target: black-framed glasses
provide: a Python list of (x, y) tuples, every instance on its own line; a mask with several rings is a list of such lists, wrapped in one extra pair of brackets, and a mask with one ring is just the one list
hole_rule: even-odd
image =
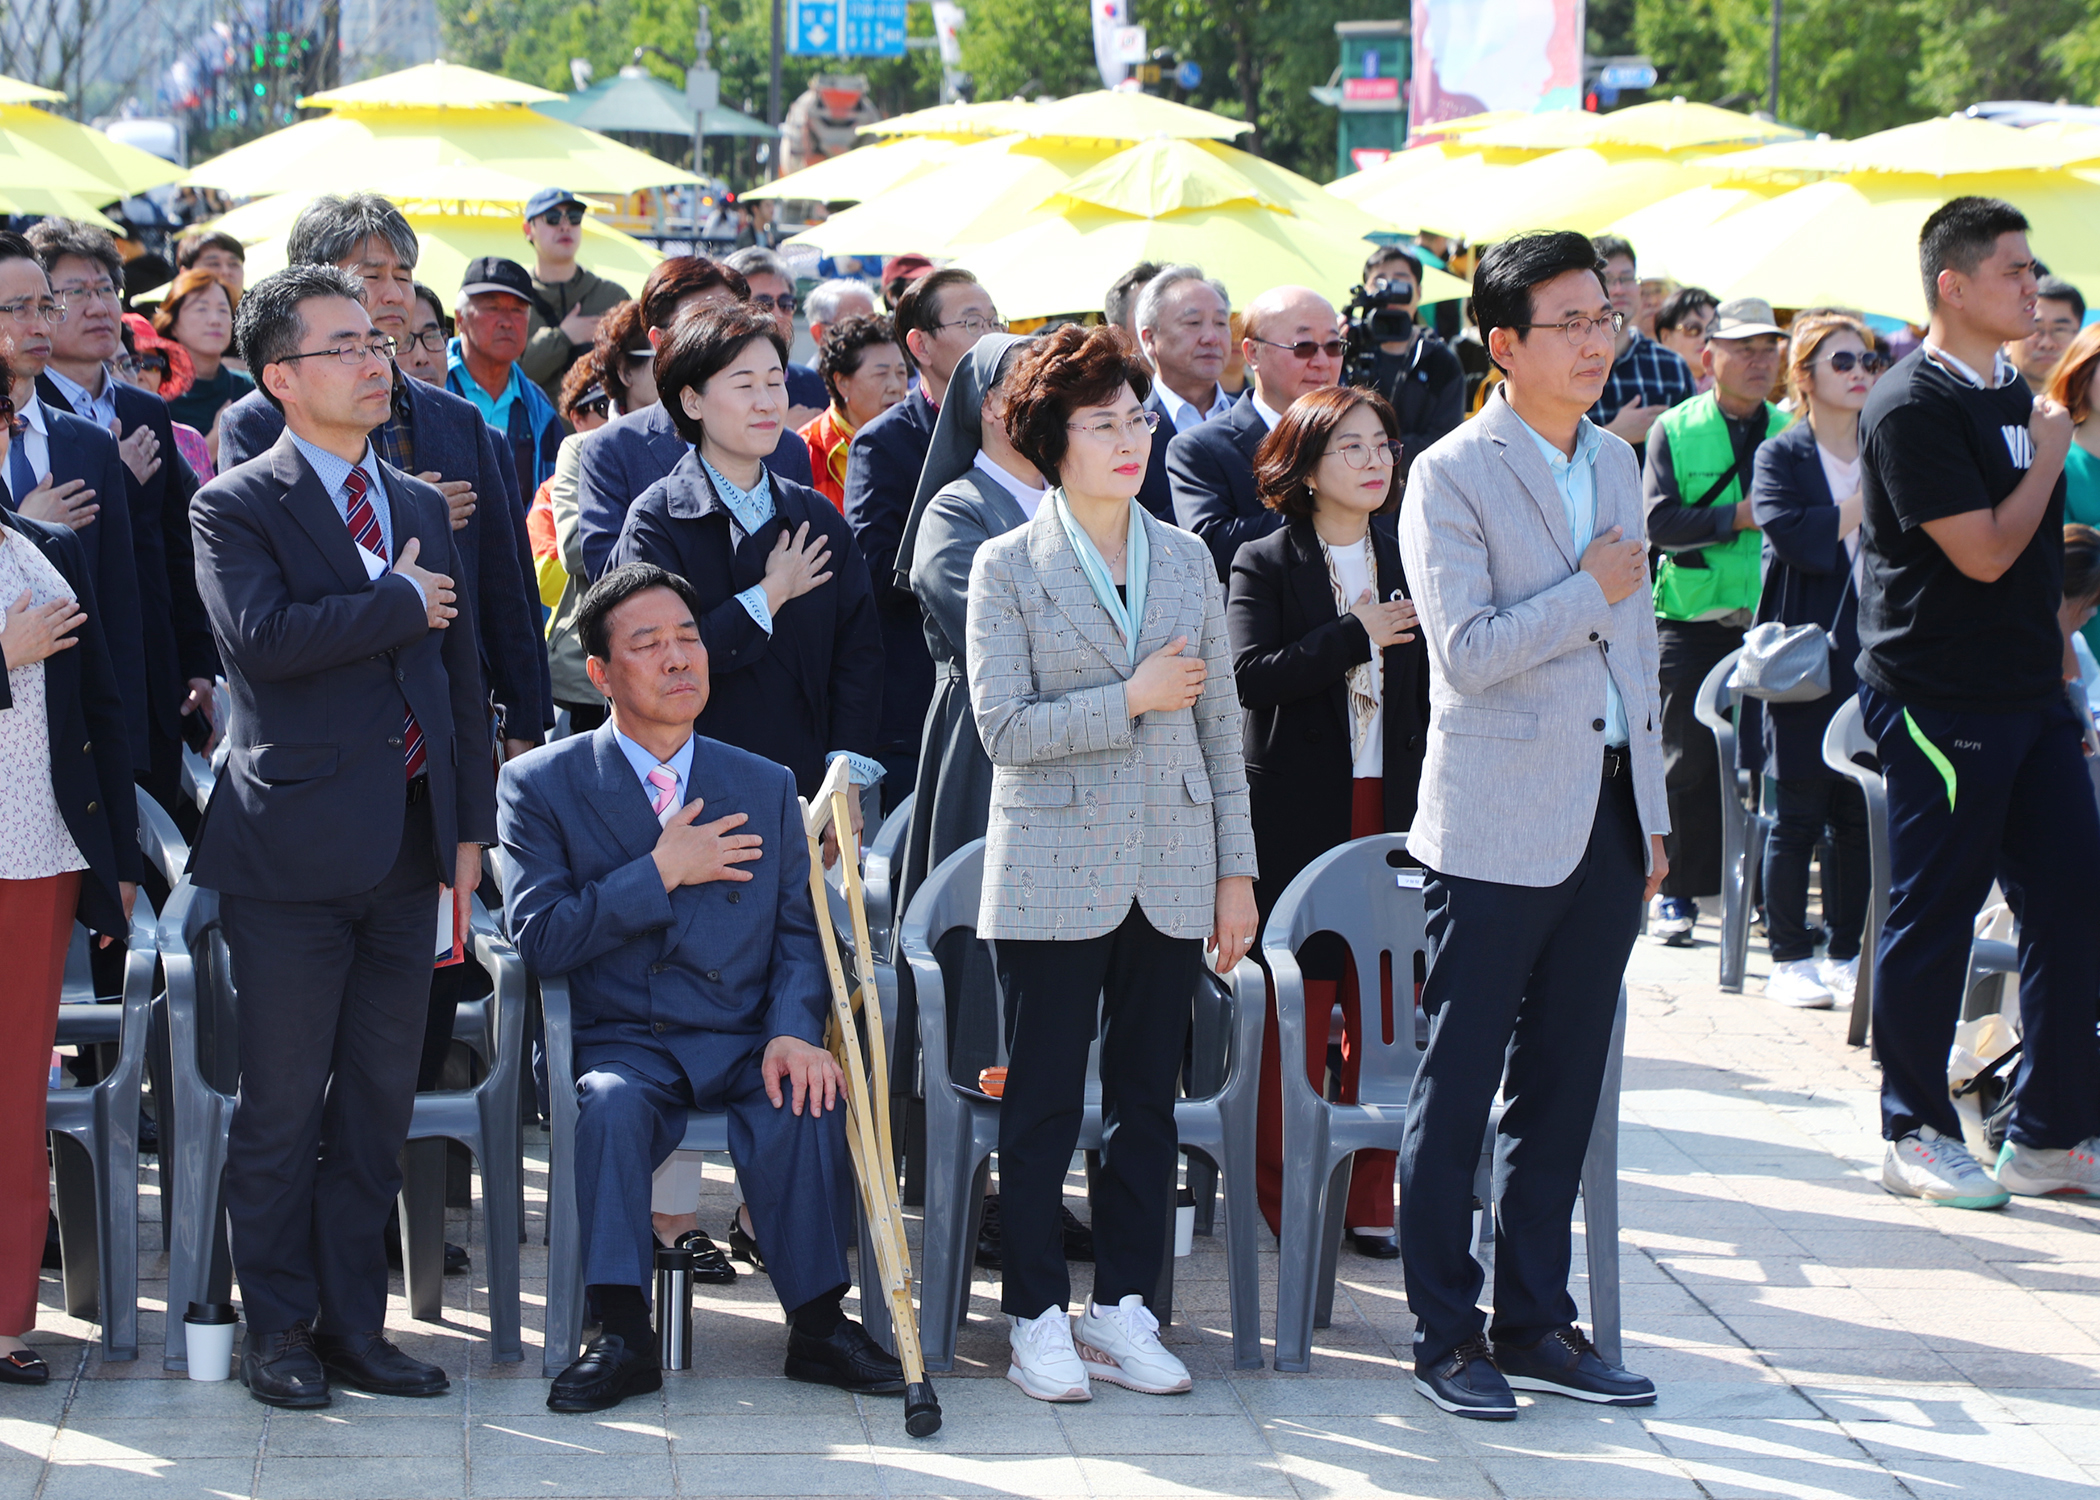
[(580, 226), (585, 217), (585, 209), (575, 206), (562, 207), (558, 206), (545, 211), (538, 216), (538, 221), (548, 227), (557, 227), (565, 223), (572, 227)]
[(418, 332), (410, 332), (402, 347), (410, 351), (420, 348), (432, 353), (443, 352), (448, 341), (441, 327), (431, 327)]
[(1826, 354), (1822, 360), (1831, 370), (1841, 374), (1850, 373), (1857, 367), (1872, 375), (1877, 375), (1895, 363), (1889, 355), (1876, 351), (1869, 351), (1857, 354), (1847, 349)]
[(960, 328), (973, 337), (980, 337), (986, 334), (1007, 332), (1008, 323), (995, 312), (989, 320), (973, 313), (957, 320), (934, 325), (937, 330)]
[(40, 321), (52, 325), (63, 325), (67, 316), (67, 304), (62, 300), (51, 296), (35, 297), (25, 296), (0, 305), (0, 313), (18, 322)]
[(306, 359), (333, 356), (345, 365), (355, 367), (372, 358), (389, 363), (398, 355), (399, 346), (394, 338), (382, 336), (371, 340), (326, 349), (296, 353), (280, 357), (275, 363), (290, 363)]
[(1365, 470), (1376, 464), (1387, 466), (1397, 466), (1402, 457), (1402, 446), (1398, 441), (1388, 440), (1369, 444), (1354, 440), (1326, 451), (1329, 455), (1340, 456), (1351, 469)]
[(1626, 327), (1626, 314), (1614, 311), (1598, 317), (1576, 317), (1556, 323), (1534, 323), (1511, 325), (1519, 332), (1548, 329), (1560, 329), (1571, 345), (1581, 345), (1598, 329), (1606, 330), (1615, 338)]
[(1252, 341), (1262, 345), (1286, 350), (1301, 362), (1312, 360), (1315, 356), (1323, 354), (1330, 359), (1340, 359), (1346, 351), (1346, 344), (1342, 339), (1335, 338), (1324, 341), (1304, 340), (1286, 344), (1249, 335)]
[(772, 296), (753, 293), (749, 299), (751, 305), (775, 311), (791, 316), (799, 309), (796, 297), (791, 293)]
[(1068, 430), (1102, 441), (1110, 441), (1120, 436), (1136, 441), (1141, 436), (1149, 436), (1156, 431), (1161, 419), (1160, 413), (1146, 408), (1127, 421), (1108, 418), (1085, 424), (1067, 423)]

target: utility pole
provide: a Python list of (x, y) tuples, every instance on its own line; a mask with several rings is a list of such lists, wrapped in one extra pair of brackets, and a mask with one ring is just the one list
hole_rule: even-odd
[(767, 120), (774, 131), (768, 153), (766, 180), (776, 179), (780, 174), (779, 167), (781, 148), (779, 132), (783, 114), (783, 0), (771, 0), (771, 28)]
[(1774, 122), (1779, 121), (1781, 68), (1781, 35), (1783, 0), (1771, 0), (1770, 50), (1767, 110)]

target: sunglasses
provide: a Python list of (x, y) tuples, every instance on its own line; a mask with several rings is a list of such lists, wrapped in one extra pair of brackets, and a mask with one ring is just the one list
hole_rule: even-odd
[(16, 415), (16, 406), (10, 394), (0, 393), (0, 424), (7, 425), (11, 428)]
[(1854, 353), (1850, 351), (1838, 351), (1825, 356), (1824, 361), (1830, 369), (1838, 373), (1850, 373), (1856, 366), (1870, 374), (1877, 374), (1890, 367), (1894, 361), (1890, 356), (1879, 352)]
[(565, 223), (571, 227), (580, 226), (585, 217), (585, 210), (574, 206), (566, 208), (558, 207), (545, 211), (538, 220), (548, 227), (557, 227)]
[(1346, 353), (1346, 344), (1341, 339), (1332, 339), (1322, 342), (1308, 340), (1285, 344), (1256, 337), (1252, 341), (1262, 345), (1286, 350), (1300, 361), (1310, 361), (1317, 355), (1323, 354), (1330, 359), (1339, 359)]
[(777, 296), (752, 294), (749, 300), (751, 305), (777, 311), (792, 316), (797, 310), (797, 300), (793, 294), (784, 294)]

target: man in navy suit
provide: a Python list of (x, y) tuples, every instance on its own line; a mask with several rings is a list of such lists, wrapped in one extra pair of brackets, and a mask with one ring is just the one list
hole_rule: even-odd
[(500, 792), (500, 835), (520, 868), (509, 897), (513, 932), (526, 963), (540, 973), (568, 975), (575, 1018), (578, 1118), (574, 1155), (585, 1280), (601, 1313), (601, 1334), (553, 1384), (547, 1404), (556, 1411), (598, 1411), (662, 1384), (644, 1296), (652, 1274), (651, 1174), (681, 1142), (688, 1109), (727, 1111), (731, 1150), (770, 1277), (790, 1324), (785, 1374), (862, 1393), (902, 1391), (902, 1367), (840, 1309), (850, 1278), (845, 1247), (854, 1225), (853, 1190), (839, 1106), (844, 1076), (822, 1044), (831, 998), (810, 898), (808, 849), (793, 777), (782, 767), (693, 732), (710, 690), (698, 599), (685, 580), (647, 563), (612, 568), (585, 596), (577, 618), (590, 677), (609, 702), (609, 720), (591, 735), (570, 737), (504, 768)]
[(115, 439), (95, 423), (40, 401), (36, 384), (52, 354), (51, 332), (65, 315), (33, 247), (20, 235), (0, 230), (0, 352), (11, 378), (16, 417), (5, 469), (7, 500), (18, 513), (74, 529), (85, 554), (123, 707), (133, 767), (144, 770), (149, 762), (147, 669), (126, 470)]
[(958, 364), (984, 334), (1004, 329), (989, 293), (967, 271), (951, 267), (917, 278), (895, 301), (895, 327), (919, 378), (916, 389), (854, 434), (849, 451), (842, 510), (868, 566), (881, 618), (885, 669), (877, 757), (885, 767), (882, 806), (885, 813), (912, 790), (934, 673), (919, 605), (912, 591), (895, 585), (896, 555), (930, 446), (939, 405)]
[(236, 321), (241, 351), (260, 388), (285, 412), (286, 431), (269, 451), (206, 484), (192, 504), (200, 587), (230, 683), (232, 744), (192, 855), (195, 882), (218, 891), (238, 1001), (240, 1085), (227, 1148), (224, 1196), (248, 1329), (240, 1374), (258, 1401), (292, 1408), (327, 1405), (330, 1377), (373, 1393), (430, 1397), (448, 1389), (444, 1371), (407, 1356), (384, 1337), (388, 1276), (381, 1235), (397, 1192), (428, 1008), (440, 884), (452, 885), (456, 924), (479, 881), (481, 847), (495, 838), (492, 755), (472, 616), (455, 609), (456, 546), (443, 496), (381, 459), (369, 438), (389, 412), (391, 343), (373, 330), (357, 279), (333, 266), (298, 265), (250, 286)]
[[(589, 436), (580, 451), (579, 537), (587, 569), (593, 578), (604, 572), (623, 529), (628, 509), (651, 485), (664, 478), (689, 451), (660, 400), (646, 408), (626, 413)], [(641, 301), (651, 349), (661, 348), (673, 323), (713, 305), (750, 300), (749, 288), (742, 275), (724, 264), (698, 256), (670, 258), (659, 264), (645, 281)], [(807, 445), (797, 432), (784, 426), (774, 453), (763, 461), (767, 471), (808, 487), (814, 483)]]
[[(489, 692), (503, 721), (506, 756), (518, 754), (538, 743), (553, 723), (545, 644), (525, 517), (530, 497), (517, 494), (515, 472), (471, 402), (415, 379), (395, 368), (386, 420), (371, 434), (383, 460), (438, 486), (450, 505), (459, 562), (458, 586), (464, 609), (475, 617)], [(420, 246), (413, 229), (390, 202), (374, 194), (317, 197), (297, 219), (286, 244), (289, 264), (336, 265), (359, 279), (373, 327), (404, 345), (415, 304), (413, 276)], [(283, 432), (283, 415), (258, 389), (227, 408), (221, 418), (220, 461), (224, 470), (269, 450)]]
[(1216, 559), (1221, 580), (1227, 580), (1240, 545), (1279, 528), (1282, 518), (1262, 505), (1256, 494), (1252, 462), (1256, 449), (1299, 395), (1339, 382), (1344, 347), (1339, 320), (1331, 304), (1311, 289), (1285, 286), (1261, 293), (1247, 306), (1242, 347), (1251, 387), (1228, 412), (1179, 433), (1168, 446), (1167, 466), (1177, 524), (1203, 538)]
[(51, 357), (35, 388), (46, 410), (69, 412), (116, 436), (124, 465), (140, 610), (149, 720), (147, 764), (138, 767), (138, 781), (172, 816), (190, 816), (179, 784), (185, 721), (195, 715), (200, 729), (209, 723), (218, 658), (197, 590), (187, 508), (199, 482), (174, 446), (168, 407), (156, 395), (118, 380), (111, 366), (123, 350), (120, 329), (123, 262), (109, 233), (95, 226), (57, 217), (37, 222), (28, 235), (68, 316), (50, 330)]

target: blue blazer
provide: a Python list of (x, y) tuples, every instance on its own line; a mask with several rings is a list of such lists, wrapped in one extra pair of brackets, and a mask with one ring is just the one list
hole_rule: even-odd
[[(181, 737), (181, 706), (188, 693), (188, 678), (210, 679), (218, 673), (218, 659), (197, 592), (187, 507), (199, 483), (174, 445), (169, 407), (154, 394), (111, 379), (111, 396), (126, 436), (143, 426), (155, 433), (160, 466), (143, 482), (124, 467), (140, 610), (149, 721), (153, 732), (167, 740)], [(49, 375), (38, 375), (35, 389), (48, 409), (71, 411), (63, 394)], [(74, 413), (92, 422), (91, 413)]]
[[(226, 668), (231, 695), (230, 756), (203, 819), (190, 864), (198, 884), (231, 894), (285, 901), (322, 901), (368, 891), (384, 878), (400, 854), (403, 823), (403, 698), (412, 707), (424, 735), (437, 867), (449, 879), (458, 842), (494, 842), (494, 776), (473, 615), (463, 609), (446, 630), (432, 631), (418, 589), (394, 572), (370, 581), (340, 514), (287, 433), (266, 453), (219, 476), (200, 490), (192, 506), (199, 583)], [(429, 569), (459, 575), (448, 511), (437, 490), (381, 462), (396, 554), (413, 536)]]
[(1221, 580), (1229, 582), (1232, 565), (1241, 545), (1279, 529), (1282, 517), (1263, 506), (1257, 497), (1253, 474), (1254, 453), (1269, 432), (1253, 405), (1252, 385), (1228, 411), (1175, 436), (1167, 447), (1167, 467), (1176, 524), (1203, 539), (1216, 560)]
[(933, 691), (933, 663), (925, 641), (920, 605), (912, 591), (896, 587), (894, 573), (897, 552), (932, 440), (938, 412), (919, 386), (853, 435), (849, 451), (842, 510), (875, 588), (886, 669), (878, 744), (885, 753), (917, 753)]
[(1838, 534), (1838, 513), (1810, 426), (1805, 419), (1759, 445), (1750, 493), (1754, 516), (1763, 533), (1763, 586), (1754, 621), (1834, 626), (1835, 643), (1830, 653), (1831, 692), (1823, 698), (1796, 704), (1751, 703), (1762, 719), (1762, 731), (1741, 733), (1738, 739), (1750, 761), (1751, 768), (1779, 779), (1837, 778), (1821, 759), (1821, 738), (1837, 708), (1858, 691), (1854, 662), (1859, 652), (1857, 590), (1850, 587), (1851, 569), (1848, 549)]
[[(70, 584), (87, 618), (76, 634), (79, 644), (44, 659), (52, 792), (76, 847), (89, 864), (80, 889), (77, 918), (96, 932), (127, 942), (130, 930), (123, 913), (119, 883), (139, 881), (143, 862), (137, 840), (133, 770), (122, 703), (119, 699), (90, 572), (78, 536), (68, 528), (15, 515), (10, 507), (0, 507), (0, 529), (13, 530), (35, 545)], [(7, 673), (0, 670), (0, 712), (13, 707)]]
[[(442, 389), (397, 373), (395, 379), (407, 382), (418, 472), (436, 472), (446, 481), (468, 481), (476, 496), (476, 507), (465, 528), (455, 534), (461, 594), (475, 617), (487, 687), (513, 737), (536, 739), (553, 721), (545, 643), (539, 627), (542, 613), (525, 516), (529, 497), (519, 498), (514, 469), (473, 404)], [(227, 407), (221, 416), (220, 467), (227, 470), (270, 450), (284, 432), (283, 414), (258, 390)]]
[[(689, 452), (666, 478), (651, 486), (634, 504), (609, 563), (651, 562), (690, 581), (702, 601), (701, 636), (710, 658), (711, 695), (696, 724), (702, 733), (787, 767), (804, 795), (815, 795), (831, 750), (873, 756), (884, 688), (883, 649), (869, 576), (836, 509), (817, 491), (775, 476), (770, 483), (777, 514), (740, 546), (731, 546), (730, 521), (695, 455)], [(805, 523), (829, 540), (832, 579), (786, 604), (774, 616), (770, 638), (734, 596), (762, 581), (766, 559), (779, 536)]]
[[(72, 414), (65, 406), (46, 406), (51, 479), (55, 485), (78, 479), (96, 495), (97, 518), (75, 533), (84, 555), (123, 712), (126, 742), (134, 771), (150, 766), (148, 676), (134, 537), (128, 494), (129, 472), (119, 455), (116, 440), (95, 422)], [(19, 501), (0, 488), (10, 511), (17, 510)]]
[(821, 1046), (831, 998), (810, 898), (807, 844), (793, 780), (780, 766), (696, 733), (688, 796), (705, 799), (704, 822), (739, 811), (749, 818), (737, 831), (762, 838), (763, 857), (740, 866), (754, 878), (666, 889), (651, 856), (661, 831), (648, 799), (609, 722), (587, 736), (573, 736), (532, 751), (503, 767), (499, 793), (500, 839), (520, 869), (507, 898), (513, 937), (526, 964), (539, 973), (569, 975), (577, 1042), (602, 1063), (626, 1041), (647, 1070), (649, 1055), (671, 1050), (695, 1076), (708, 1065), (699, 1054), (710, 1033), (792, 1037)]
[(1158, 413), (1160, 421), (1153, 435), (1144, 482), (1137, 497), (1141, 505), (1156, 518), (1169, 525), (1176, 524), (1170, 478), (1167, 469), (1167, 450), (1176, 433), (1175, 423), (1160, 396), (1156, 382), (1144, 403), (1145, 408)]
[[(659, 402), (640, 411), (628, 413), (588, 436), (581, 449), (578, 533), (589, 577), (594, 580), (605, 571), (631, 505), (650, 487), (667, 476), (691, 449), (679, 436), (665, 407)], [(774, 452), (764, 463), (772, 475), (809, 487), (814, 482), (807, 445), (798, 433), (785, 429)]]

